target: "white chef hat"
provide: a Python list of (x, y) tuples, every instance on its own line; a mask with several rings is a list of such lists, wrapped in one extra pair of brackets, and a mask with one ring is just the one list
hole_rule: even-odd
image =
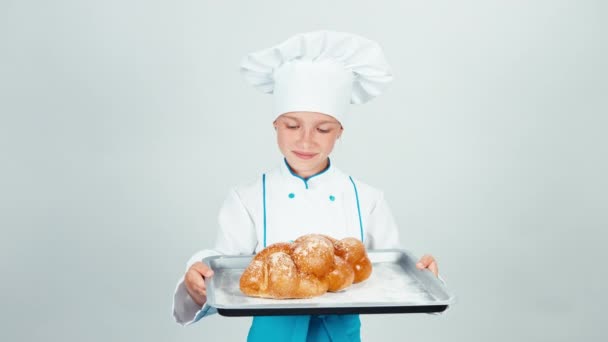
[(329, 31), (317, 31), (295, 35), (278, 45), (259, 51), (251, 53), (244, 57), (241, 63), (241, 72), (247, 82), (265, 93), (273, 93), (274, 100), (273, 120), (281, 114), (294, 111), (307, 111), (324, 113), (334, 117), (343, 124), (349, 103), (359, 104), (364, 103), (381, 94), (392, 78), (392, 74), (381, 47), (375, 42), (353, 34)]

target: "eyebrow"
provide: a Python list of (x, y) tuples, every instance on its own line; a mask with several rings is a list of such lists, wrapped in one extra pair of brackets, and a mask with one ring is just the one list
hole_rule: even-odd
[[(339, 122), (330, 120), (322, 120), (324, 121), (315, 122), (316, 126), (317, 125), (328, 123), (334, 124), (339, 124)], [(294, 120), (298, 122), (301, 122), (301, 120), (295, 117), (288, 115), (283, 115), (284, 118), (286, 118)]]

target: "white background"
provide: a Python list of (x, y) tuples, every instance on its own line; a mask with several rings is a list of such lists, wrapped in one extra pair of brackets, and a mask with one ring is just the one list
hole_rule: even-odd
[(399, 224), (403, 246), (418, 255), (429, 252), (438, 257), (441, 273), (459, 301), (443, 315), (364, 315), (362, 333), (364, 340), (447, 341), (598, 341), (606, 339), (605, 317), (608, 210), (607, 65), (608, 6), (603, 1), (143, 1), (20, 1), (0, 1), (0, 341), (239, 341), (245, 338), (251, 319), (214, 316), (185, 329), (174, 323), (171, 314), (172, 291), (191, 253), (210, 246), (215, 238), (217, 211), (230, 187), (253, 179), (281, 161), (270, 122), (265, 122), (272, 100), (243, 83), (237, 70), (244, 54), (278, 43), (295, 33), (323, 29), (353, 32), (380, 42), (394, 70), (395, 80), (387, 92), (366, 106), (353, 108), (353, 116), (332, 158), (342, 170), (384, 190)]

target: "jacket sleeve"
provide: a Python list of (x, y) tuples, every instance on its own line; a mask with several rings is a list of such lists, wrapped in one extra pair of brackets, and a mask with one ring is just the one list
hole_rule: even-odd
[(395, 220), (387, 203), (382, 192), (380, 193), (374, 207), (372, 208), (367, 225), (365, 228), (366, 233), (365, 236), (367, 240), (365, 244), (368, 249), (384, 249), (399, 248), (400, 246), (398, 230)]
[[(219, 221), (219, 229), (214, 249), (210, 250), (203, 250), (196, 253), (191, 257), (186, 266), (186, 271), (195, 263), (202, 260), (207, 257), (218, 255), (249, 255), (254, 253), (257, 244), (257, 240), (254, 223), (247, 209), (243, 203), (237, 191), (234, 188), (229, 194), (220, 210), (218, 221)], [(218, 311), (205, 303), (202, 307), (195, 303), (188, 293), (184, 281), (184, 275), (178, 281), (174, 294), (173, 307), (173, 316), (176, 322), (182, 325), (188, 325), (198, 321), (202, 318)]]

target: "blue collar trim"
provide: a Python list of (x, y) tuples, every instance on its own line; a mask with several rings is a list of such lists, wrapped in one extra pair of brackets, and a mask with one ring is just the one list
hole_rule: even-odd
[(331, 161), (328, 157), (328, 166), (323, 170), (318, 173), (317, 173), (306, 178), (304, 178), (294, 173), (291, 167), (288, 163), (286, 159), (287, 158), (284, 158), (284, 162), (291, 175), (303, 181), (305, 185), (306, 189), (308, 189), (308, 181), (312, 178), (321, 175), (329, 170), (331, 166)]

